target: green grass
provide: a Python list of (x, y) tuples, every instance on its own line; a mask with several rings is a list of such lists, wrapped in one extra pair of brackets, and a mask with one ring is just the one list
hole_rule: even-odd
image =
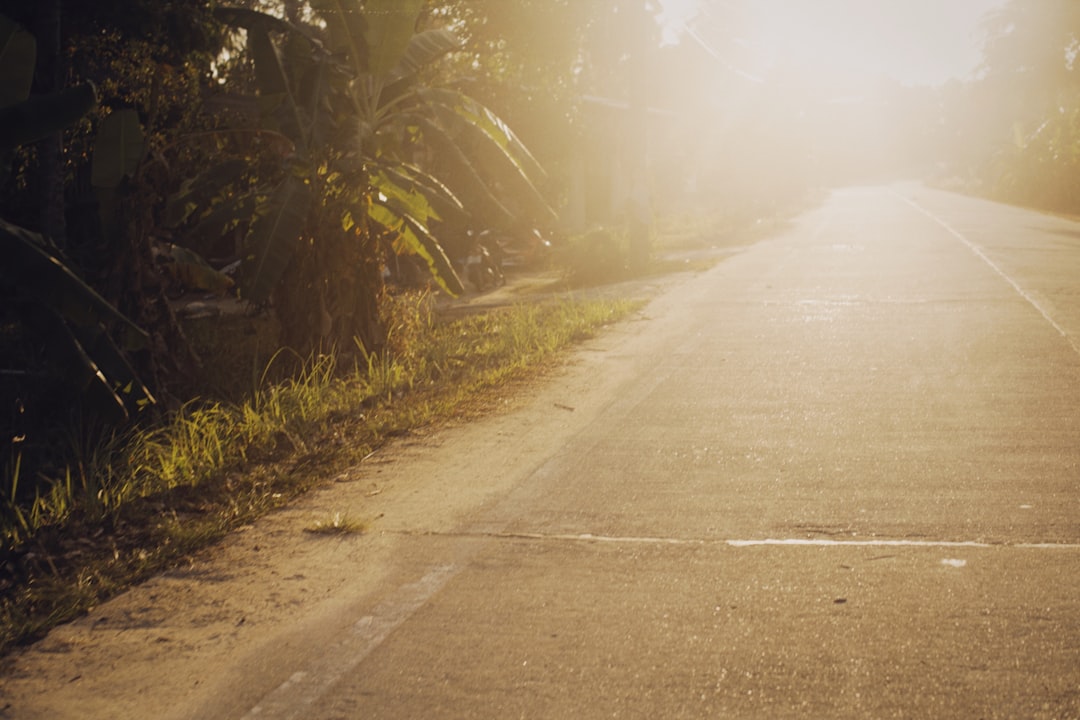
[(366, 524), (352, 519), (346, 514), (339, 512), (334, 512), (327, 519), (317, 521), (303, 530), (308, 533), (320, 535), (339, 535), (362, 534), (366, 531)]
[[(469, 416), (496, 406), (495, 397), (542, 372), (568, 347), (633, 311), (638, 303), (616, 300), (560, 301), (517, 305), (445, 324), (435, 323), (430, 296), (399, 297), (386, 353), (376, 355), (360, 350), (351, 357), (311, 357), (293, 377), (271, 384), (265, 371), (247, 399), (203, 401), (186, 405), (165, 424), (125, 435), (73, 433), (72, 445), (79, 460), (28, 505), (8, 502), (8, 511), (0, 521), (0, 532), (11, 566), (0, 587), (0, 652), (39, 636), (53, 626), (77, 616), (106, 598), (220, 539), (229, 531), (289, 502), (318, 483), (357, 463), (389, 439), (417, 427)], [(313, 525), (308, 531), (323, 533), (363, 532), (363, 524), (341, 516)]]

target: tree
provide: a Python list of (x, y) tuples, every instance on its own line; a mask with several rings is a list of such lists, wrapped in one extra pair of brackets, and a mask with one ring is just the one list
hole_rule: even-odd
[(520, 0), (512, 3), (501, 0), (430, 0), (425, 22), (450, 24), (462, 40), (462, 49), (445, 65), (456, 83), (508, 121), (549, 171), (552, 181), (545, 189), (549, 196), (565, 203), (568, 186), (567, 177), (579, 157), (583, 127), (581, 110), (583, 97), (595, 89), (589, 86), (593, 75), (585, 69), (592, 61), (589, 47), (602, 37), (618, 37), (609, 21), (615, 5), (611, 0)]
[[(460, 293), (462, 286), (437, 235), (436, 223), (459, 228), (470, 219), (478, 223), (512, 222), (521, 217), (553, 214), (532, 181), (543, 174), (537, 162), (502, 120), (482, 104), (457, 89), (426, 84), (422, 73), (428, 66), (459, 47), (457, 39), (445, 29), (414, 30), (423, 2), (384, 0), (315, 0), (310, 7), (326, 28), (298, 25), (270, 15), (239, 8), (219, 8), (219, 18), (246, 31), (258, 94), (248, 105), (257, 109), (258, 129), (281, 138), (277, 169), (244, 194), (233, 184), (225, 188), (237, 213), (250, 204), (256, 216), (249, 229), (239, 291), (255, 304), (273, 300), (287, 343), (299, 350), (346, 348), (356, 339), (369, 350), (380, 347), (384, 338), (377, 305), (383, 286), (381, 267), (385, 250), (420, 256), (446, 292)], [(192, 220), (204, 219), (215, 208), (206, 206)]]
[(984, 69), (986, 79), (1000, 90), (1012, 93), (1020, 107), (1024, 106), (1040, 110), (1055, 102), (1060, 92), (1080, 89), (1080, 70), (1076, 66), (1077, 52), (1080, 48), (1080, 5), (1070, 0), (1041, 0), (1037, 2), (1011, 0), (985, 20)]
[(1076, 190), (1080, 185), (1080, 71), (1076, 64), (1080, 47), (1080, 6), (1069, 0), (1048, 0), (1036, 3), (1011, 0), (986, 21), (984, 78), (979, 83), (972, 123), (991, 128), (997, 142), (985, 151), (990, 157), (984, 165), (992, 176), (985, 184), (1002, 198), (1057, 210), (1077, 210)]

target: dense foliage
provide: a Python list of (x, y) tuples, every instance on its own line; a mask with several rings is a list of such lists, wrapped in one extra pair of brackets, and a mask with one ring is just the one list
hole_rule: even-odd
[(282, 332), (278, 343), (299, 353), (349, 351), (378, 352), (385, 340), (383, 302), (385, 265), (393, 255), (414, 255), (446, 293), (463, 290), (446, 250), (456, 234), (488, 224), (551, 222), (553, 212), (534, 184), (544, 171), (501, 118), (458, 88), (448, 86), (436, 65), (461, 44), (445, 27), (420, 28), (423, 0), (269, 3), (260, 9), (194, 0), (164, 4), (132, 0), (92, 4), (48, 0), (38, 3), (0, 2), (0, 122), (3, 157), (0, 246), (6, 256), (0, 280), (0, 390), (5, 509), (12, 514), (70, 474), (68, 453), (56, 451), (58, 444), (87, 448), (82, 429), (129, 421), (155, 405), (169, 411), (198, 393), (199, 359), (188, 343), (171, 301), (177, 292), (235, 293), (251, 312), (274, 312)]
[(988, 18), (985, 24), (984, 67), (978, 81), (964, 85), (956, 83), (942, 90), (943, 122), (948, 131), (948, 147), (944, 154), (950, 168), (979, 190), (999, 199), (1060, 211), (1080, 212), (1080, 68), (1076, 67), (1080, 43), (1080, 5), (1070, 0), (1048, 0), (1037, 2), (1010, 0)]

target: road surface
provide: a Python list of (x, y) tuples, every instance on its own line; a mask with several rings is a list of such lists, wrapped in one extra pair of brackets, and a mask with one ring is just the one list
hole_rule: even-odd
[[(663, 292), (642, 314), (592, 341), (551, 384), (488, 419), (412, 440), (348, 473), (330, 488), (230, 539), (224, 546), (111, 602), (11, 660), (0, 686), (5, 718), (1080, 718), (1080, 223), (913, 186), (842, 189), (778, 234)], [(370, 519), (370, 533), (342, 538), (311, 536), (300, 529), (335, 509)]]

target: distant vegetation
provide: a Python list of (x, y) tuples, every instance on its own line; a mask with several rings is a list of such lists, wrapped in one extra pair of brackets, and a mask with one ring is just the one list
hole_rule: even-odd
[(957, 163), (975, 182), (977, 188), (991, 197), (1056, 211), (1080, 213), (1080, 69), (1077, 62), (1080, 49), (1080, 5), (1072, 0), (1048, 0), (1037, 2), (1011, 0), (988, 22), (984, 77), (969, 87), (953, 88), (959, 116), (955, 119), (957, 150), (965, 153), (966, 164)]

